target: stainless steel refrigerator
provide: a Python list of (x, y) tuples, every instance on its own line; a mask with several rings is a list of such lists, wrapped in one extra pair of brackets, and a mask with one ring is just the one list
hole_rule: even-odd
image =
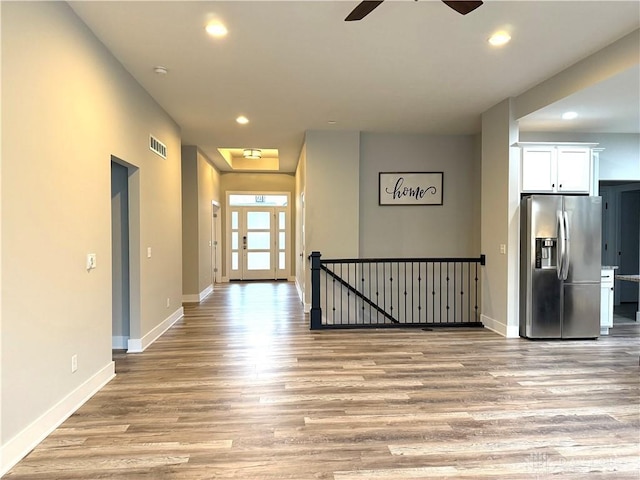
[(521, 206), (520, 324), (520, 336), (534, 339), (553, 338), (570, 339), (595, 338), (599, 336), (600, 326), (601, 229), (601, 197), (544, 195), (533, 195), (522, 199)]

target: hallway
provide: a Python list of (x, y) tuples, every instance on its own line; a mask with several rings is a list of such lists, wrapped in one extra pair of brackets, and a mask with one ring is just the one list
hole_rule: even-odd
[(292, 283), (232, 283), (219, 285), (201, 304), (185, 304), (185, 317), (141, 354), (116, 354), (116, 378), (92, 398), (11, 471), (6, 479), (92, 479), (393, 480), (443, 478), (594, 479), (637, 479), (640, 471), (638, 337), (614, 335), (594, 341), (530, 341), (504, 338), (485, 329), (311, 331)]

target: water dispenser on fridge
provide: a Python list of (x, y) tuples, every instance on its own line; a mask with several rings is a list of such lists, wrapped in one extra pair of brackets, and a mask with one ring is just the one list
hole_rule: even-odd
[(536, 238), (535, 265), (535, 269), (555, 269), (557, 266), (557, 238)]

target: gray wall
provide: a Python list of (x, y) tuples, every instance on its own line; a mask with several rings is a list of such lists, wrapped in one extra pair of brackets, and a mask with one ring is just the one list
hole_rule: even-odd
[(320, 251), (325, 258), (357, 258), (359, 254), (359, 232), (360, 132), (308, 131), (305, 138), (306, 150), (305, 211), (306, 247), (309, 254), (313, 251)]
[(199, 295), (199, 244), (198, 185), (197, 152), (197, 146), (182, 146), (181, 170), (182, 194), (182, 260), (183, 268), (182, 273), (183, 295)]
[[(486, 326), (506, 336), (517, 336), (518, 284), (518, 264), (519, 254), (518, 239), (519, 223), (518, 210), (519, 200), (518, 181), (520, 173), (518, 149), (510, 146), (517, 140), (517, 128), (513, 112), (513, 101), (508, 98), (482, 115), (482, 172), (481, 195), (481, 250), (486, 256), (486, 265), (482, 271), (481, 287), (482, 291), (481, 318)], [(500, 245), (505, 245), (507, 251), (502, 255)]]
[[(299, 225), (296, 246), (298, 256), (303, 255), (301, 262), (306, 265), (308, 255), (316, 249), (326, 258), (352, 258), (402, 256), (476, 256), (480, 254), (480, 163), (479, 138), (475, 136), (437, 136), (431, 135), (312, 131), (307, 133), (296, 175), (296, 217)], [(444, 197), (442, 206), (378, 206), (378, 173), (394, 171), (442, 171), (444, 175)], [(308, 309), (310, 302), (310, 282), (308, 269), (297, 273), (298, 288), (305, 291), (304, 302)], [(300, 198), (303, 191), (305, 197), (304, 220)], [(303, 220), (305, 226), (304, 239), (302, 229)]]
[[(2, 468), (29, 451), (35, 442), (114, 375), (111, 349), (112, 325), (111, 210), (110, 173), (112, 155), (139, 169), (131, 178), (129, 194), (132, 231), (132, 310), (138, 312), (131, 324), (131, 337), (142, 338), (174, 314), (181, 312), (181, 256), (180, 131), (177, 125), (106, 49), (64, 2), (1, 2), (2, 37), (2, 167), (1, 188), (2, 202), (1, 301), (1, 416)], [(167, 145), (168, 159), (159, 158), (148, 147), (150, 133)], [(97, 269), (86, 271), (86, 254), (97, 253)], [(78, 371), (71, 373), (71, 355), (78, 355)], [(147, 247), (152, 247), (152, 258), (146, 258)]]
[(185, 301), (193, 301), (209, 288), (213, 286), (212, 257), (213, 248), (212, 243), (213, 202), (221, 203), (221, 194), (219, 184), (219, 173), (196, 146), (183, 146), (181, 171), (182, 175), (182, 218), (183, 270), (182, 274), (183, 282), (183, 293)]
[[(359, 240), (361, 257), (385, 257), (393, 256), (416, 257), (453, 256), (476, 256), (480, 254), (479, 231), (479, 217), (474, 206), (479, 205), (480, 177), (477, 173), (479, 164), (479, 153), (476, 148), (476, 139), (472, 136), (453, 136), (382, 134), (362, 133), (360, 144), (360, 185)], [(443, 206), (378, 206), (378, 172), (429, 172), (444, 172)]]

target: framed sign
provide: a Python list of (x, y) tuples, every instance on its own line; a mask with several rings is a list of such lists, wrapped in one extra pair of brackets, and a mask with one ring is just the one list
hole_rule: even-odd
[(443, 205), (443, 172), (379, 172), (379, 205)]

